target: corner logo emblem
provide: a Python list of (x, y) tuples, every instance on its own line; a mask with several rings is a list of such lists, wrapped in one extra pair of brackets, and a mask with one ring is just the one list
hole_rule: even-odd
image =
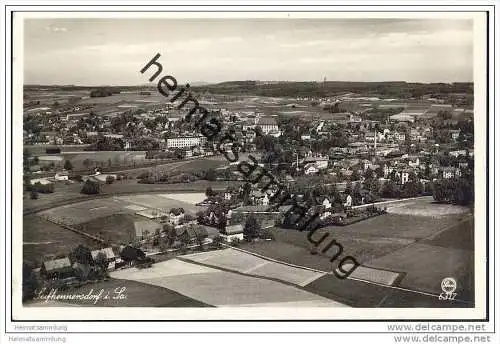
[(451, 277), (447, 277), (442, 280), (441, 284), (441, 288), (443, 292), (439, 295), (439, 299), (442, 300), (454, 300), (456, 295), (455, 291), (457, 288), (457, 283), (455, 279)]

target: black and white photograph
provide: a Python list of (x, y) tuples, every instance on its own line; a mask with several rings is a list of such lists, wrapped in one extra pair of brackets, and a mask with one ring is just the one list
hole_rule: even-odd
[(79, 12), (55, 11), (13, 13), (12, 60), (12, 282), (12, 320), (268, 320), (485, 319), (488, 299), (488, 137), (487, 14), (479, 12), (257, 12)]

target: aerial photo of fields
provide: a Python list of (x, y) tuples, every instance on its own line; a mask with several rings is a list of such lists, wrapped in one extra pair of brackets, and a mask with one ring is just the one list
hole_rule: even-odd
[[(26, 49), (32, 54), (26, 65), (23, 101), (23, 192), (18, 195), (23, 201), (22, 253), (23, 259), (23, 305), (29, 307), (266, 307), (474, 308), (476, 303), (475, 272), (474, 111), (473, 83), (467, 78), (449, 81), (448, 74), (430, 73), (425, 81), (404, 73), (363, 80), (354, 72), (349, 82), (343, 71), (319, 71), (320, 81), (311, 76), (306, 57), (295, 57), (301, 62), (279, 75), (260, 64), (250, 66), (251, 56), (239, 65), (255, 69), (255, 78), (249, 79), (228, 62), (227, 78), (205, 76), (210, 82), (193, 82), (188, 93), (173, 99), (159, 93), (160, 76), (175, 72), (175, 58), (165, 55), (139, 58), (125, 50), (122, 63), (137, 66), (116, 82), (101, 69), (87, 73), (51, 79), (34, 60), (37, 54), (66, 54), (63, 42), (77, 50), (90, 43), (106, 51), (110, 50), (96, 43), (104, 32), (112, 44), (132, 44), (137, 37), (150, 32), (162, 21), (129, 22), (135, 35), (123, 36), (123, 22), (115, 28), (96, 19), (95, 25), (80, 25), (79, 20), (64, 22), (39, 19), (25, 21)], [(343, 30), (355, 40), (366, 27), (357, 22), (338, 24), (318, 21), (319, 28)], [(120, 292), (127, 297), (93, 299), (74, 297), (98, 290)], [(386, 21), (386, 30), (417, 30), (421, 22)], [(262, 44), (279, 63), (271, 65), (278, 71), (285, 57), (296, 58), (272, 45)], [(216, 31), (236, 24), (219, 22), (204, 33), (218, 47)], [(283, 49), (292, 49), (295, 41), (307, 40), (298, 30), (295, 39), (283, 33)], [(261, 30), (281, 34), (271, 21), (255, 25)], [(470, 32), (470, 22), (450, 21), (458, 31)], [(422, 61), (435, 61), (433, 53), (419, 46)], [(390, 50), (385, 32), (372, 37)], [(188, 21), (174, 24), (198, 30), (201, 24)], [(471, 49), (468, 41), (451, 52)], [(62, 24), (69, 26), (66, 31), (48, 30)], [(41, 47), (38, 40), (47, 41), (53, 51)], [(173, 41), (172, 50), (179, 49), (186, 46)], [(259, 77), (261, 69), (270, 73), (269, 78)], [(321, 36), (314, 25), (307, 30)], [(189, 88), (179, 78), (178, 87)], [(96, 62), (92, 54), (86, 63)], [(227, 52), (238, 55), (238, 48)]]

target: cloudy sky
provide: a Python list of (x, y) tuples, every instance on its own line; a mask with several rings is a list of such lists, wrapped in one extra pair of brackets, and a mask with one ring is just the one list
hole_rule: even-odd
[(24, 78), (26, 84), (125, 85), (145, 84), (148, 78), (138, 72), (156, 53), (160, 53), (164, 71), (172, 75), (180, 82), (216, 82), (234, 80), (285, 80), (308, 81), (334, 80), (353, 81), (400, 81), (437, 82), (472, 81), (473, 21), (452, 19), (186, 19), (27, 19), (24, 23)]

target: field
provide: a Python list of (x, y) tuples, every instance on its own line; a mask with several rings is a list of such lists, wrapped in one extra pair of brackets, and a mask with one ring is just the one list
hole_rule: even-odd
[[(222, 156), (205, 157), (179, 161), (146, 159), (146, 151), (83, 151), (73, 150), (63, 151), (59, 154), (46, 155), (44, 150), (36, 149), (30, 149), (32, 155), (39, 156), (40, 164), (45, 164), (54, 163), (58, 166), (62, 167), (65, 160), (71, 161), (73, 172), (87, 172), (91, 169), (98, 167), (106, 171), (122, 171), (128, 175), (135, 177), (145, 170), (168, 171), (183, 166), (182, 172), (194, 172), (223, 166), (228, 164), (227, 160)], [(140, 170), (141, 166), (145, 166)], [(135, 173), (135, 170), (140, 172)]]
[(206, 193), (181, 193), (177, 194), (169, 193), (168, 198), (184, 203), (193, 204), (193, 205), (201, 202), (207, 198), (205, 194)]
[[(428, 200), (423, 199), (416, 202), (415, 214), (428, 214), (428, 216), (389, 214), (373, 218), (344, 227), (325, 227), (314, 234), (313, 239), (321, 238), (321, 233), (329, 233), (327, 239), (317, 247), (319, 252), (332, 239), (341, 244), (343, 250), (340, 259), (349, 254), (364, 266), (405, 274), (399, 283), (402, 287), (440, 294), (441, 290), (440, 284), (443, 277), (454, 276), (459, 282), (459, 295), (466, 300), (473, 300), (473, 285), (474, 277), (473, 259), (474, 255), (473, 242), (474, 221), (470, 214), (452, 215), (437, 217), (435, 212), (423, 211), (426, 203), (429, 208)], [(272, 242), (257, 242), (243, 245), (242, 248), (269, 257), (290, 263), (330, 272), (338, 266), (338, 259), (331, 264), (328, 258), (337, 253), (335, 246), (324, 254), (311, 255), (310, 250), (313, 245), (308, 241), (306, 233), (296, 231), (272, 228), (276, 241)], [(406, 205), (397, 208), (406, 207), (408, 214), (412, 207), (412, 202), (402, 202)]]
[(98, 244), (92, 240), (86, 238), (45, 220), (38, 216), (34, 215), (30, 215), (23, 218), (23, 259), (35, 262), (39, 262), (43, 260), (43, 256), (48, 255), (66, 255), (75, 247), (79, 244), (82, 244), (92, 248), (98, 248)]
[(199, 193), (186, 193), (187, 202), (181, 202), (183, 194), (175, 193), (173, 198), (169, 198), (169, 194), (141, 194), (100, 198), (67, 204), (41, 211), (36, 214), (25, 215), (23, 224), (24, 258), (31, 260), (40, 260), (46, 254), (67, 254), (74, 247), (81, 243), (92, 247), (97, 246), (94, 242), (68, 230), (60, 227), (42, 218), (46, 217), (60, 221), (66, 224), (75, 226), (91, 234), (95, 234), (115, 244), (130, 242), (135, 236), (134, 222), (138, 220), (145, 220), (145, 218), (136, 214), (142, 211), (150, 212), (154, 209), (163, 209), (168, 210), (175, 207), (182, 207), (189, 213), (193, 214), (204, 208), (193, 205), (196, 201), (202, 198), (203, 194)]
[(141, 95), (138, 93), (124, 93), (116, 94), (106, 97), (101, 97), (89, 98), (82, 100), (77, 103), (82, 104), (90, 104), (107, 105), (114, 104), (115, 106), (122, 105), (136, 105), (138, 106), (145, 103), (147, 101), (146, 103), (166, 103), (167, 98), (163, 96), (158, 93), (153, 92), (151, 95)]
[[(187, 213), (194, 215), (203, 208), (195, 205), (199, 199), (204, 198), (204, 194), (198, 193), (175, 193), (171, 199), (168, 194), (140, 194), (100, 198), (62, 205), (38, 212), (39, 216), (31, 215), (25, 216), (26, 221), (23, 227), (25, 235), (32, 235), (33, 230), (38, 236), (40, 228), (44, 226), (38, 222), (28, 221), (33, 218), (46, 223), (55, 226), (39, 217), (47, 217), (78, 228), (90, 234), (94, 234), (107, 240), (114, 244), (127, 243), (135, 239), (135, 232), (134, 221), (145, 220), (144, 216), (139, 215), (143, 212), (150, 214), (155, 211), (159, 212), (161, 210), (167, 212), (172, 208), (183, 207)], [(45, 253), (40, 244), (32, 247), (29, 252), (31, 256), (38, 256)], [(84, 243), (81, 237), (75, 234), (70, 240), (65, 241), (65, 245), (76, 245), (74, 243)], [(45, 241), (51, 238), (51, 232), (48, 232)], [(183, 194), (187, 198), (187, 202), (181, 201)], [(60, 228), (61, 231), (73, 234), (67, 230)], [(68, 251), (63, 244), (63, 253)], [(41, 241), (38, 237), (36, 240)]]
[[(123, 194), (158, 193), (188, 193), (193, 192), (204, 193), (207, 187), (211, 187), (215, 190), (223, 190), (230, 186), (239, 185), (232, 181), (220, 181), (214, 182), (202, 180), (189, 183), (167, 184), (140, 184), (135, 180), (123, 180), (116, 181), (112, 184), (103, 184), (101, 187), (101, 194), (97, 198)], [(94, 196), (85, 195), (80, 193), (82, 186), (81, 182), (67, 185), (63, 182), (58, 182), (55, 186), (55, 192), (50, 194), (39, 194), (39, 199), (33, 200), (26, 196), (23, 200), (23, 211), (28, 212), (37, 211), (77, 201), (83, 201), (95, 198)]]
[(98, 236), (114, 244), (125, 244), (136, 240), (136, 236), (134, 224), (135, 221), (143, 221), (144, 218), (136, 215), (126, 214), (116, 214), (108, 216), (102, 217), (85, 222), (80, 224), (79, 228), (83, 231), (90, 234)]
[(183, 202), (178, 199), (181, 194), (175, 194), (176, 199), (171, 199), (168, 194), (136, 194), (138, 195), (117, 196), (97, 199), (74, 203), (52, 208), (38, 213), (41, 215), (57, 219), (67, 224), (76, 225), (101, 218), (103, 218), (118, 214), (128, 214), (132, 215), (138, 212), (138, 207), (142, 207), (140, 211), (146, 211), (161, 210), (166, 211), (176, 207), (182, 207), (188, 212), (194, 215), (195, 213), (203, 208), (188, 202)]
[(413, 215), (429, 217), (435, 217), (442, 218), (443, 216), (464, 214), (470, 212), (470, 208), (461, 206), (446, 204), (432, 204), (430, 207), (428, 203), (422, 202), (418, 200), (412, 202), (412, 201), (393, 206), (388, 208), (388, 212), (392, 214), (407, 215)]
[(113, 278), (131, 280), (169, 289), (205, 303), (215, 306), (236, 307), (263, 307), (267, 306), (282, 307), (344, 307), (342, 304), (289, 285), (263, 278), (252, 277), (186, 262), (177, 259), (173, 259), (164, 262), (156, 263), (152, 268), (144, 270), (131, 269), (114, 271), (111, 275)]
[[(29, 307), (58, 306), (62, 307), (71, 306), (118, 307), (211, 307), (208, 305), (168, 289), (130, 280), (124, 280), (110, 279), (110, 280), (93, 284), (88, 284), (79, 288), (66, 291), (59, 291), (56, 295), (69, 295), (80, 294), (87, 295), (90, 293), (95, 296), (102, 289), (106, 292), (110, 292), (110, 298), (106, 300), (101, 299), (94, 305), (94, 300), (66, 300), (54, 301), (50, 300), (47, 302), (43, 299), (35, 300), (23, 305)], [(121, 291), (124, 288), (122, 293), (127, 299), (118, 299), (116, 291)]]
[(47, 155), (43, 155), (38, 157), (40, 162), (46, 162), (44, 161), (55, 162), (60, 162), (64, 160), (64, 158), (60, 156)]
[(227, 249), (223, 250), (192, 254), (183, 256), (182, 258), (201, 264), (213, 267), (225, 269), (238, 272), (249, 275), (253, 275), (278, 280), (300, 286), (304, 286), (323, 276), (323, 273), (297, 268), (263, 259), (234, 249)]
[(30, 154), (35, 155), (42, 155), (46, 154), (46, 149), (49, 148), (60, 148), (62, 153), (67, 152), (83, 152), (85, 148), (91, 146), (87, 144), (88, 145), (23, 145), (23, 149), (28, 151)]
[[(98, 167), (103, 163), (105, 167), (128, 166), (139, 165), (145, 162), (146, 160), (144, 151), (88, 151), (84, 152), (62, 152), (60, 157), (70, 161), (75, 170), (82, 170), (86, 169), (90, 166), (92, 166), (96, 163)], [(92, 164), (85, 166), (84, 161), (89, 160)]]

